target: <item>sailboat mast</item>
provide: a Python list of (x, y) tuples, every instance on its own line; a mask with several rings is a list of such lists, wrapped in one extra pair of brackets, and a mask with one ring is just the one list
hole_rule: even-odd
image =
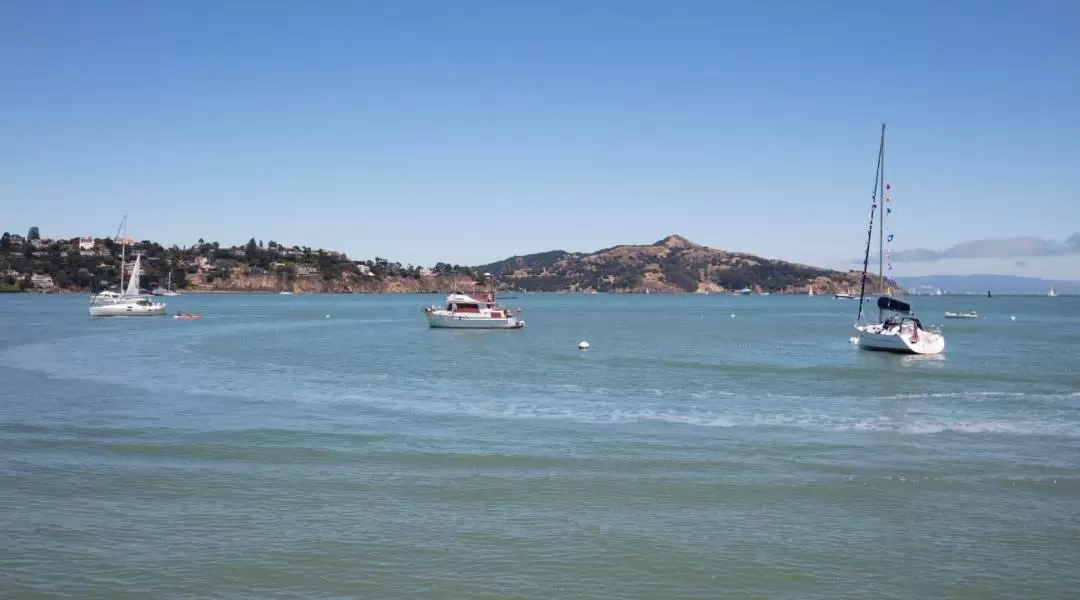
[[(879, 152), (875, 169), (875, 180), (872, 190), (872, 201), (864, 253), (863, 268), (860, 281), (860, 289), (858, 311), (856, 322), (861, 322), (868, 277), (869, 263), (873, 235), (875, 214), (879, 204), (884, 202), (884, 198), (878, 195), (881, 187), (883, 196), (883, 170), (882, 166), (884, 145), (884, 124), (882, 124), (882, 132), (879, 144)], [(879, 274), (883, 271), (879, 264)], [(881, 253), (879, 250), (879, 262)]]
[(118, 286), (120, 295), (123, 296), (125, 291), (124, 280), (123, 280), (126, 267), (126, 245), (125, 241), (126, 235), (126, 222), (127, 216), (124, 215), (119, 231), (122, 250), (121, 253), (121, 266)]
[[(884, 260), (884, 222), (886, 198), (885, 193), (885, 134), (886, 124), (882, 122), (881, 129), (881, 136), (879, 152), (879, 201), (878, 203), (879, 209), (879, 295), (885, 295)], [(883, 311), (879, 307), (879, 321), (883, 315)]]

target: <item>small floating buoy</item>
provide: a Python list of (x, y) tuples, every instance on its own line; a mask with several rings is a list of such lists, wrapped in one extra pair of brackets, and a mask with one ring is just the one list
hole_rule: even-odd
[(326, 315), (325, 316), (326, 320), (327, 319), (331, 318), (331, 316), (332, 315), (328, 314)]
[(734, 319), (736, 315), (733, 312), (730, 316), (730, 318)]
[(1014, 316), (1010, 316), (1010, 319), (1013, 321), (1017, 320), (1016, 319), (1016, 317)]
[(580, 341), (578, 345), (578, 349), (581, 350), (585, 350), (589, 349), (590, 345), (587, 341)]
[(858, 342), (858, 338), (857, 336), (853, 336), (849, 339), (849, 343), (853, 344), (857, 344)]

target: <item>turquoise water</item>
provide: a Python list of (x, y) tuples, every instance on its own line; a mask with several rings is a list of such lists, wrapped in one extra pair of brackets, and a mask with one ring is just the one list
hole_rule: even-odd
[[(524, 307), (525, 331), (431, 331), (418, 308), (436, 296), (358, 296), (194, 295), (168, 299), (170, 309), (203, 313), (200, 322), (161, 318), (89, 319), (84, 297), (0, 296), (0, 596), (7, 598), (385, 598), (389, 599), (888, 598), (1073, 598), (1080, 578), (1080, 298), (915, 298), (923, 322), (945, 323), (946, 355), (909, 357), (863, 352), (849, 346), (855, 303), (828, 298), (629, 295), (528, 295), (506, 303)], [(978, 321), (941, 320), (943, 310), (974, 310)]]

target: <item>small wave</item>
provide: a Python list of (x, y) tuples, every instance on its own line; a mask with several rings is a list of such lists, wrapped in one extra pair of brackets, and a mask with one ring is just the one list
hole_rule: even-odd
[(856, 431), (871, 431), (918, 435), (948, 433), (975, 434), (995, 434), (1041, 436), (1080, 437), (1080, 423), (1036, 421), (1004, 421), (982, 420), (920, 419), (898, 422), (887, 418), (863, 419), (851, 428)]
[(987, 391), (978, 392), (968, 391), (963, 391), (959, 392), (925, 393), (898, 394), (881, 397), (881, 399), (929, 399), (962, 398), (997, 397), (1025, 397), (1034, 396), (1043, 397), (1043, 394), (1036, 394), (1021, 392), (1009, 392)]

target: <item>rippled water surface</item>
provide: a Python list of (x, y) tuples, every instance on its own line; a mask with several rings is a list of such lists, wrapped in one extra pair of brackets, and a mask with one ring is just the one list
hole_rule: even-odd
[(200, 322), (165, 318), (89, 319), (84, 298), (11, 295), (0, 300), (0, 598), (141, 598), (634, 599), (643, 598), (1073, 598), (1080, 587), (1080, 298), (915, 298), (924, 322), (939, 322), (943, 310), (978, 310), (978, 321), (946, 321), (947, 351), (942, 357), (904, 357), (859, 351), (848, 345), (856, 303), (823, 297), (619, 296), (528, 295), (506, 302), (525, 309), (525, 331), (431, 331), (418, 308), (438, 297), (362, 296), (191, 295), (168, 299), (170, 309), (203, 313)]

